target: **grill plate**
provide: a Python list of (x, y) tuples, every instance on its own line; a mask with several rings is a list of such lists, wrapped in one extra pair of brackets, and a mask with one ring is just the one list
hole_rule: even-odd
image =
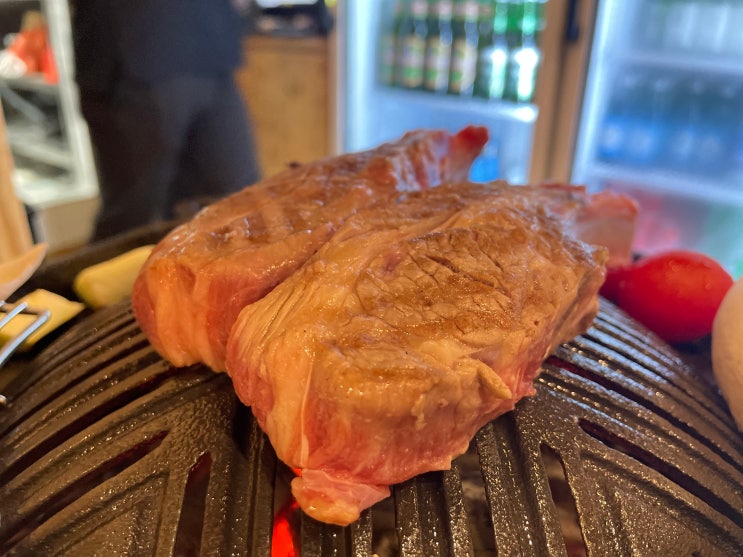
[[(347, 528), (323, 525), (288, 507), (291, 472), (279, 461), (248, 410), (235, 398), (229, 378), (198, 366), (174, 369), (155, 353), (136, 324), (128, 302), (81, 318), (32, 359), (16, 361), (18, 376), (5, 390), (10, 407), (0, 412), (0, 555), (270, 555), (275, 522), (288, 526), (296, 552), (304, 556), (558, 555), (738, 555), (743, 547), (743, 440), (717, 391), (664, 344), (606, 302), (593, 328), (549, 357), (536, 384), (537, 395), (519, 402), (516, 409), (484, 427), (449, 471), (427, 473), (395, 487), (391, 498), (364, 512), (358, 522)], [(44, 269), (30, 287), (46, 286), (64, 294), (78, 269), (160, 236), (157, 229), (69, 257)]]

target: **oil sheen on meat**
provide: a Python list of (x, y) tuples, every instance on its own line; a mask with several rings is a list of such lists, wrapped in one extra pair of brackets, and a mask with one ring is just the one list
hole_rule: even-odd
[(402, 196), (398, 201), (355, 213), (306, 264), (259, 301), (246, 307), (237, 319), (228, 343), (227, 366), (239, 398), (250, 407), (283, 462), (300, 471), (291, 488), (302, 509), (318, 520), (344, 525), (357, 519), (361, 511), (389, 494), (389, 486), (424, 472), (449, 468), (452, 459), (464, 452), (478, 429), (531, 393), (542, 361), (556, 346), (589, 328), (598, 308), (597, 292), (603, 281), (609, 250), (581, 241), (581, 233), (595, 240), (602, 235), (601, 218), (633, 218), (634, 206), (624, 198), (610, 195), (588, 196), (582, 188), (466, 184), (462, 182)]
[(465, 179), (472, 163), (487, 140), (487, 130), (480, 127), (468, 127), (453, 135), (443, 131), (422, 130), (408, 133), (399, 140), (368, 151), (330, 158), (290, 169), (207, 207), (192, 220), (177, 228), (157, 245), (138, 277), (132, 293), (132, 305), (138, 322), (158, 352), (177, 367), (203, 362), (216, 371), (224, 371), (224, 354), (229, 332), (240, 310), (246, 305), (259, 299), (296, 270), (331, 237), (344, 220), (357, 210), (405, 191), (421, 190), (445, 182)]

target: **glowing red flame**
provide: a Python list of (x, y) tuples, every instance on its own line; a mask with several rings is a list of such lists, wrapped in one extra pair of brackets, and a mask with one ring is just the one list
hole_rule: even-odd
[(293, 499), (288, 501), (275, 517), (273, 526), (271, 552), (271, 557), (298, 557), (299, 553), (295, 544), (291, 523), (291, 518), (299, 509), (298, 503)]

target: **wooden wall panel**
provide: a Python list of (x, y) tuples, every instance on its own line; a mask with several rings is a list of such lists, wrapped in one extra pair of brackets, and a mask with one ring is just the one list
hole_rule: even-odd
[(252, 36), (245, 39), (245, 65), (236, 72), (236, 80), (251, 113), (257, 145), (258, 157), (265, 177), (284, 169), (291, 162), (308, 162), (330, 154), (330, 113), (328, 40), (322, 37), (290, 38)]

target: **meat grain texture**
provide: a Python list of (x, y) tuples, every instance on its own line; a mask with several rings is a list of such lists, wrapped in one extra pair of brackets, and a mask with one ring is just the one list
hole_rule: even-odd
[(452, 459), (464, 452), (477, 430), (533, 392), (533, 382), (545, 357), (559, 344), (588, 329), (598, 309), (597, 293), (603, 281), (609, 250), (582, 241), (581, 234), (596, 240), (603, 215), (632, 221), (634, 206), (624, 198), (606, 194), (591, 198), (582, 188), (460, 184), (402, 196), (399, 201), (356, 212), (304, 265), (262, 299), (241, 311), (230, 336), (226, 364), (239, 398), (250, 407), (283, 462), (300, 471), (291, 488), (302, 509), (318, 520), (345, 525), (357, 519), (361, 511), (389, 494), (389, 486), (423, 472), (449, 468)]
[(292, 484), (293, 493), (306, 513), (325, 522), (348, 525), (361, 511), (389, 494), (389, 486), (426, 471), (447, 469), (482, 425), (514, 407), (518, 400), (533, 393), (533, 381), (545, 356), (559, 344), (586, 330), (595, 315), (606, 262), (621, 263), (629, 258), (636, 208), (629, 199), (609, 193), (588, 196), (583, 188), (563, 185), (513, 186), (503, 183), (479, 185), (462, 182), (487, 139), (486, 129), (471, 126), (457, 133), (420, 130), (374, 149), (298, 166), (211, 205), (158, 243), (133, 285), (132, 304), (138, 322), (159, 353), (177, 367), (202, 362), (216, 371), (228, 371), (240, 399), (250, 407), (282, 460), (301, 474)]
[(345, 219), (360, 209), (407, 191), (422, 190), (445, 182), (465, 179), (472, 163), (487, 141), (487, 129), (470, 125), (456, 134), (435, 130), (412, 131), (400, 139), (367, 151), (339, 156), (295, 167), (234, 194), (206, 208), (190, 221), (177, 228), (158, 244), (140, 272), (132, 292), (132, 304), (137, 320), (157, 351), (174, 365), (181, 366), (202, 362), (216, 371), (225, 371), (224, 352), (231, 327), (242, 307), (259, 299), (296, 270), (330, 238)]

